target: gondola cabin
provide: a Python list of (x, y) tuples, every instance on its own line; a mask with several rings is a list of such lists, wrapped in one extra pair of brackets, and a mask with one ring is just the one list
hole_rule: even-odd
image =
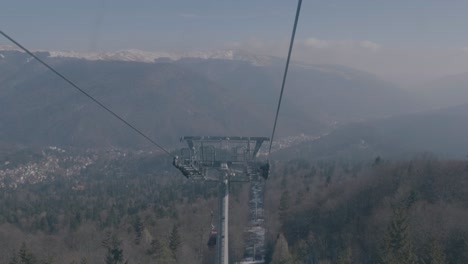
[(217, 237), (217, 233), (216, 229), (212, 229), (209, 235), (209, 238), (207, 244), (210, 249), (211, 249), (215, 246), (216, 246)]

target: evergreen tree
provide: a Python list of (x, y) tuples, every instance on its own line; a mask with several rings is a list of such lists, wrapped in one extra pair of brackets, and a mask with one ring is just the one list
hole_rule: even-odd
[(393, 210), (393, 216), (391, 221), (387, 229), (384, 239), (383, 245), (381, 250), (380, 259), (381, 264), (417, 264), (417, 258), (414, 253), (412, 244), (409, 232), (409, 226), (406, 211), (406, 209), (401, 207), (394, 207)]
[(174, 225), (171, 232), (169, 239), (169, 247), (175, 256), (179, 246), (181, 243), (181, 239), (180, 234), (179, 234), (177, 225)]
[(135, 233), (135, 244), (139, 245), (140, 243), (143, 231), (143, 224), (141, 218), (140, 219), (139, 215), (136, 215), (133, 222), (133, 226)]
[(153, 239), (151, 242), (150, 247), (147, 251), (146, 254), (150, 255), (154, 255), (158, 253), (160, 251), (161, 245), (159, 240), (157, 239)]
[(103, 241), (103, 245), (106, 249), (105, 262), (105, 264), (115, 264), (128, 263), (124, 261), (123, 249), (121, 247), (121, 242), (117, 237), (116, 235), (108, 235), (108, 237)]
[(288, 264), (293, 263), (291, 253), (290, 255), (288, 244), (283, 234), (280, 234), (275, 244), (275, 245), (271, 262), (271, 264)]
[(19, 251), (18, 256), (19, 254), (19, 259), (21, 264), (34, 264), (37, 262), (36, 258), (30, 251), (27, 247), (25, 243), (22, 243), (22, 245)]

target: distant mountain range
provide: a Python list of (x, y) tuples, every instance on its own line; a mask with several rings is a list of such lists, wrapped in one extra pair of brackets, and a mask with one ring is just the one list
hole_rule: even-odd
[[(271, 131), (285, 60), (235, 51), (214, 52), (188, 56), (149, 55), (143, 52), (131, 51), (104, 54), (88, 57), (82, 54), (36, 51), (38, 55), (127, 120), (166, 146), (173, 147), (181, 135), (256, 135), (269, 136)], [(123, 147), (132, 148), (151, 147), (142, 139), (35, 61), (26, 54), (11, 48), (3, 47), (0, 52), (0, 141), (8, 144), (35, 145), (56, 145), (86, 147)], [(374, 75), (337, 65), (313, 65), (295, 62), (291, 66), (279, 120), (278, 136), (315, 135), (326, 133), (343, 124), (350, 122), (405, 114), (423, 109), (424, 105), (414, 97), (390, 83), (381, 80)]]
[[(95, 61), (99, 60), (110, 61), (121, 61), (144, 62), (148, 63), (174, 61), (191, 58), (194, 59), (209, 59), (226, 60), (245, 61), (258, 66), (271, 65), (277, 58), (270, 56), (255, 55), (241, 50), (224, 50), (202, 51), (184, 52), (180, 53), (172, 52), (156, 52), (144, 51), (136, 49), (130, 49), (126, 50), (112, 51), (90, 52), (70, 51), (55, 51), (33, 50), (33, 52), (46, 54), (47, 57), (52, 58), (70, 58), (91, 60)], [(13, 45), (0, 45), (0, 52), (5, 51), (15, 51), (22, 52), (22, 50)], [(0, 59), (2, 56), (0, 53)]]

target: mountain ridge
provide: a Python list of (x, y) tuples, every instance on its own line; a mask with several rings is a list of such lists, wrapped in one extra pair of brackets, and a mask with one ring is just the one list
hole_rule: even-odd
[[(152, 137), (172, 146), (181, 135), (234, 134), (245, 136), (265, 136), (269, 134), (273, 121), (284, 65), (275, 62), (272, 66), (257, 66), (247, 61), (214, 59), (187, 58), (176, 61), (158, 61), (154, 63), (108, 60), (91, 60), (71, 58), (50, 57), (48, 52), (37, 52), (36, 54), (114, 111)], [(98, 107), (81, 97), (56, 76), (24, 53), (16, 51), (3, 51), (0, 61), (0, 102), (0, 141), (15, 142), (22, 144), (91, 146), (132, 146), (139, 147), (146, 144), (137, 139), (115, 120), (111, 121)], [(316, 136), (328, 131), (338, 124), (373, 117), (393, 115), (413, 109), (415, 104), (401, 90), (371, 74), (334, 65), (310, 65), (306, 67), (292, 63), (286, 91), (283, 100), (277, 134), (278, 138), (301, 135)]]
[[(225, 49), (205, 51), (176, 52), (156, 51), (147, 51), (136, 49), (126, 49), (114, 51), (101, 51), (95, 52), (50, 50), (32, 49), (31, 52), (46, 53), (48, 58), (67, 58), (91, 60), (95, 61), (100, 60), (127, 61), (151, 63), (158, 62), (158, 60), (163, 60), (176, 61), (184, 59), (215, 59), (226, 60), (245, 61), (257, 66), (261, 66), (270, 65), (276, 57), (263, 55), (256, 55), (247, 51), (232, 49)], [(16, 51), (23, 52), (23, 50), (11, 45), (0, 45), (0, 51)]]
[(291, 159), (305, 157), (317, 159), (372, 160), (379, 156), (385, 159), (399, 159), (412, 158), (423, 153), (430, 153), (442, 158), (449, 158), (464, 159), (468, 152), (464, 147), (468, 142), (468, 126), (466, 122), (468, 118), (468, 103), (457, 106), (386, 118), (346, 124), (325, 135), (305, 143), (280, 150), (273, 155), (277, 157)]

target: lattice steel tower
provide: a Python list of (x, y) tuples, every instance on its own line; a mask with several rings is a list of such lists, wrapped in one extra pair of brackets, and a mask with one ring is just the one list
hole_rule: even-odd
[(183, 175), (190, 179), (196, 180), (217, 181), (219, 186), (218, 197), (218, 219), (216, 244), (217, 250), (215, 263), (222, 264), (228, 264), (228, 246), (229, 200), (229, 186), (231, 182), (245, 182), (267, 179), (269, 174), (269, 165), (268, 161), (261, 161), (256, 159), (263, 142), (271, 140), (266, 137), (230, 137), (208, 136), (199, 137), (191, 136), (186, 137), (182, 137), (180, 141), (187, 141), (188, 147), (181, 150), (181, 156), (174, 156), (173, 165), (182, 172)]

